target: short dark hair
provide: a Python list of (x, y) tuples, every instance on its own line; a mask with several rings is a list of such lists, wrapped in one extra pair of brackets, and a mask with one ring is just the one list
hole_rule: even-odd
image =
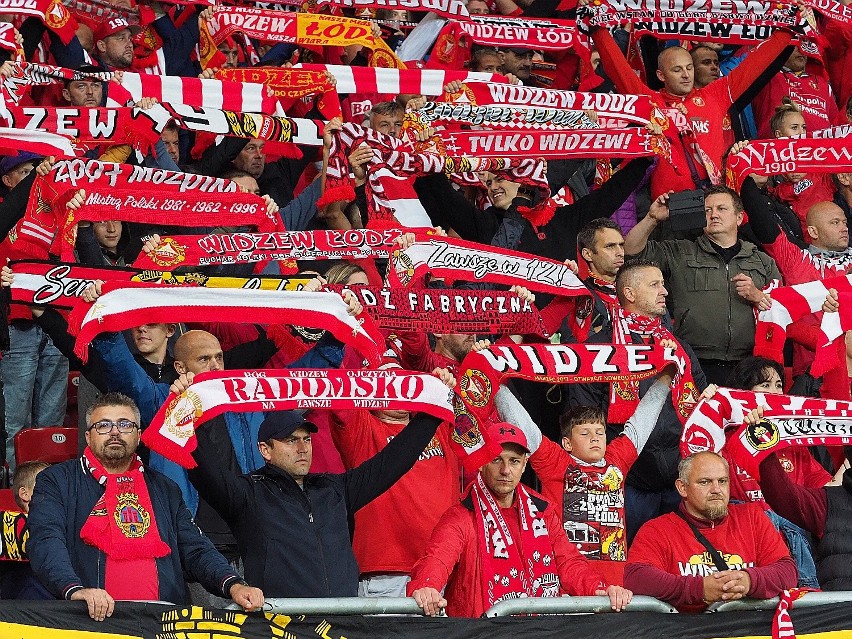
[(690, 51), (691, 55), (701, 49), (706, 49), (716, 54), (718, 60), (718, 51), (704, 44), (700, 44), (698, 45), (693, 47)]
[(619, 224), (609, 218), (601, 217), (590, 221), (580, 229), (577, 235), (577, 239), (578, 251), (582, 251), (582, 249), (587, 248), (594, 251), (594, 245), (597, 232), (602, 229), (610, 229), (615, 230), (623, 235), (623, 232)]
[(15, 467), (12, 483), (13, 497), (20, 508), (24, 507), (20, 500), (19, 491), (21, 487), (27, 487), (32, 488), (35, 482), (35, 478), (38, 473), (51, 465), (42, 461), (29, 461)]
[(731, 388), (746, 390), (750, 390), (754, 387), (768, 380), (766, 370), (774, 370), (784, 384), (785, 379), (784, 367), (778, 362), (765, 357), (755, 356), (751, 356), (740, 361), (731, 372), (726, 383)]
[(118, 392), (108, 392), (97, 397), (88, 407), (86, 411), (86, 422), (87, 428), (91, 426), (91, 417), (94, 411), (102, 407), (124, 406), (129, 408), (134, 412), (136, 423), (141, 427), (141, 415), (138, 407), (132, 398)]
[(252, 177), (250, 178), (256, 179), (254, 176), (247, 172), (240, 169), (232, 168), (223, 173), (221, 176), (224, 179), (233, 180), (239, 178)]
[(586, 405), (580, 405), (571, 408), (560, 417), (560, 430), (562, 438), (569, 438), (574, 427), (582, 424), (593, 423), (599, 423), (606, 426), (606, 417), (603, 410), (599, 407)]
[(650, 260), (636, 258), (626, 261), (622, 267), (618, 271), (615, 282), (616, 293), (619, 303), (623, 304), (623, 289), (628, 286), (632, 285), (635, 273), (640, 270), (648, 268), (660, 268), (657, 262)]
[(775, 111), (771, 117), (769, 123), (770, 129), (773, 133), (781, 127), (786, 116), (792, 113), (801, 113), (801, 109), (793, 101), (788, 95), (781, 98), (781, 104), (775, 107)]
[(487, 56), (494, 56), (499, 57), (497, 49), (493, 47), (481, 47), (472, 52), (469, 64), (469, 68), (473, 71), (478, 71), (483, 58)]
[(723, 185), (714, 185), (704, 189), (704, 195), (705, 199), (712, 195), (721, 194), (730, 196), (736, 213), (740, 213), (744, 211), (744, 206), (742, 200), (737, 192)]

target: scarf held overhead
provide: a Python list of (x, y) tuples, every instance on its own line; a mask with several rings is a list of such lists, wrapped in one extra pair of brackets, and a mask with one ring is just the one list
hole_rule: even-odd
[(7, 14), (19, 14), (38, 18), (46, 27), (57, 34), (65, 45), (69, 44), (74, 37), (78, 26), (77, 22), (68, 10), (60, 0), (0, 0), (0, 13)]
[(159, 246), (149, 253), (141, 252), (134, 263), (134, 267), (170, 270), (186, 266), (206, 266), (218, 264), (230, 264), (251, 263), (268, 260), (361, 259), (371, 257), (387, 258), (397, 246), (395, 240), (402, 234), (402, 230), (396, 228), (381, 230), (363, 229), (261, 233), (241, 233), (175, 236), (162, 238)]
[(319, 6), (327, 4), (344, 9), (353, 9), (360, 10), (365, 8), (395, 10), (421, 11), (434, 13), (443, 17), (453, 19), (470, 19), (470, 15), (464, 3), (460, 0), (316, 0)]
[(69, 318), (69, 330), (77, 336), (75, 352), (85, 363), (90, 342), (101, 332), (116, 332), (147, 323), (190, 322), (218, 322), (276, 324), (283, 323), (327, 330), (343, 343), (349, 344), (365, 357), (371, 366), (378, 366), (384, 348), (384, 340), (369, 315), (349, 316), (346, 304), (340, 295), (330, 292), (279, 291), (238, 289), (212, 289), (188, 287), (175, 287), (133, 282), (105, 282), (102, 294), (93, 305), (79, 300)]
[(67, 309), (73, 308), (87, 288), (96, 280), (142, 282), (169, 285), (220, 288), (274, 290), (299, 290), (310, 281), (311, 277), (282, 277), (264, 276), (244, 277), (210, 276), (200, 273), (173, 274), (165, 271), (115, 267), (90, 267), (77, 264), (29, 260), (10, 262), (14, 275), (14, 280), (10, 288), (12, 303), (43, 305)]
[[(826, 445), (852, 445), (852, 402), (772, 394), (722, 388), (711, 398), (701, 400), (685, 426), (681, 440), (681, 452), (684, 456), (704, 450), (719, 452), (724, 445), (732, 454), (738, 465), (754, 476), (760, 476), (757, 467), (761, 460), (769, 454), (791, 446)], [(763, 419), (755, 425), (744, 424), (747, 413), (761, 406), (765, 407)], [(732, 435), (725, 436), (728, 429), (736, 429)]]
[(485, 426), (494, 396), (505, 379), (513, 377), (551, 384), (569, 383), (618, 382), (646, 379), (671, 364), (681, 366), (683, 362), (671, 351), (658, 346), (590, 344), (496, 345), (478, 352), (470, 352), (459, 366), (458, 389), (459, 398), (454, 405), (456, 420), (450, 437), (461, 461), (468, 470), (476, 469), (499, 455), (501, 447), (488, 437)]
[(289, 369), (254, 371), (218, 371), (198, 375), (192, 385), (179, 395), (171, 394), (144, 433), (142, 441), (153, 450), (189, 469), (196, 465), (190, 454), (196, 448), (195, 429), (202, 423), (224, 412), (246, 412), (302, 409), (329, 409), (333, 410), (368, 409), (422, 411), (446, 421), (453, 421), (452, 400), (453, 393), (436, 376), (406, 371), (369, 371), (322, 369)]

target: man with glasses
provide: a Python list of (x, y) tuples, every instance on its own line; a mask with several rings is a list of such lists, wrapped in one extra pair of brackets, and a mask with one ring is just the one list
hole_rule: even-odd
[(87, 410), (86, 448), (81, 458), (52, 466), (38, 475), (30, 507), (28, 550), (32, 568), (39, 580), (58, 598), (86, 601), (91, 618), (100, 621), (112, 614), (116, 600), (161, 600), (181, 604), (188, 600), (184, 572), (210, 591), (231, 599), (247, 611), (259, 608), (264, 602), (263, 592), (247, 585), (195, 525), (176, 484), (155, 471), (144, 468), (136, 453), (140, 441), (139, 410), (131, 399), (118, 393), (109, 393), (98, 398)]

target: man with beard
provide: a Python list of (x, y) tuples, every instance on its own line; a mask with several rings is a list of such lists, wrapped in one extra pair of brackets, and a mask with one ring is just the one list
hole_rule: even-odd
[(54, 465), (40, 473), (33, 493), (28, 521), (29, 535), (28, 552), (34, 574), (57, 598), (86, 601), (91, 618), (100, 621), (113, 614), (115, 600), (162, 600), (182, 604), (188, 600), (184, 572), (210, 591), (231, 599), (247, 611), (263, 606), (263, 592), (248, 586), (196, 526), (176, 484), (152, 469), (144, 468), (136, 453), (140, 438), (140, 413), (132, 399), (117, 393), (107, 393), (90, 406), (87, 412), (86, 448), (81, 458)]
[(675, 485), (682, 498), (680, 509), (650, 521), (639, 530), (631, 547), (625, 571), (625, 587), (637, 594), (648, 595), (670, 603), (682, 612), (699, 612), (712, 603), (740, 599), (744, 597), (761, 599), (779, 596), (783, 590), (795, 587), (797, 582), (796, 567), (782, 538), (758, 504), (729, 504), (729, 469), (727, 461), (717, 453), (707, 451), (689, 455), (680, 462)]

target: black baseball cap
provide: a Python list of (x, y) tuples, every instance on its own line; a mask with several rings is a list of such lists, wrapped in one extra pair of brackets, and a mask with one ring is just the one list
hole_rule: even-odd
[(313, 423), (305, 420), (303, 416), (297, 411), (290, 410), (270, 413), (264, 420), (259, 428), (258, 437), (258, 442), (266, 442), (272, 439), (281, 439), (291, 436), (298, 428), (303, 428), (313, 433), (318, 432), (318, 427)]

